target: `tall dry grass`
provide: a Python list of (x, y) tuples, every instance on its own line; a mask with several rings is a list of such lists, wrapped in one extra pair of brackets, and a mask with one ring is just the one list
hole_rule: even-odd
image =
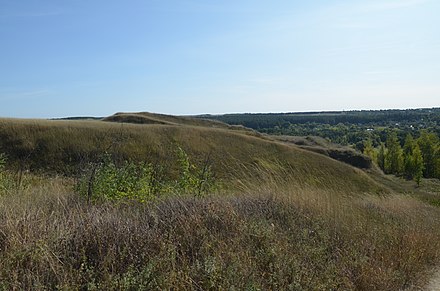
[(114, 159), (119, 161), (130, 160), (139, 162), (144, 161), (163, 166), (170, 177), (176, 177), (180, 171), (177, 163), (177, 148), (181, 146), (195, 164), (202, 164), (208, 157), (212, 163), (212, 168), (217, 177), (228, 184), (245, 171), (248, 175), (247, 179), (260, 176), (258, 167), (269, 168), (277, 172), (278, 176), (286, 174), (296, 179), (299, 184), (328, 188), (341, 189), (345, 191), (369, 192), (380, 191), (381, 187), (376, 184), (363, 172), (347, 165), (324, 156), (299, 149), (295, 147), (251, 135), (246, 131), (186, 125), (160, 125), (118, 124), (100, 121), (56, 121), (44, 120), (0, 119), (0, 152), (7, 153), (9, 166), (15, 169), (29, 169), (34, 172), (54, 173), (72, 176), (78, 174), (78, 170), (86, 167), (88, 163), (97, 161), (104, 152), (111, 154)]
[(439, 261), (440, 227), (440, 213), (437, 209), (407, 196), (389, 194), (378, 196), (319, 189), (310, 185), (306, 186), (290, 185), (274, 178), (259, 185), (247, 185), (234, 195), (215, 196), (198, 199), (187, 197), (170, 197), (151, 204), (89, 204), (70, 191), (70, 184), (62, 179), (51, 179), (27, 189), (0, 197), (0, 289), (77, 289), (88, 290), (177, 289), (328, 290), (397, 290), (415, 287), (423, 283), (423, 273)]

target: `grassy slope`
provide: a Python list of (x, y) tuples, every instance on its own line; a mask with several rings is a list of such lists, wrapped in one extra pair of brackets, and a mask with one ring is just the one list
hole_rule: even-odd
[[(0, 151), (6, 152), (13, 163), (24, 162), (34, 169), (73, 173), (81, 164), (106, 150), (123, 159), (143, 160), (163, 164), (173, 174), (176, 157), (176, 147), (181, 146), (195, 162), (201, 162), (209, 156), (212, 162), (215, 174), (220, 178), (229, 181), (239, 178), (253, 179), (262, 177), (253, 175), (253, 171), (264, 169), (275, 174), (293, 177), (299, 185), (308, 185), (332, 189), (345, 189), (356, 192), (378, 191), (380, 187), (361, 171), (326, 157), (302, 150), (292, 145), (283, 144), (261, 138), (246, 131), (178, 124), (174, 125), (166, 124), (127, 124), (96, 121), (57, 121), (0, 119)], [(246, 171), (246, 177), (242, 176)]]
[(228, 125), (219, 121), (214, 120), (202, 119), (197, 119), (189, 117), (181, 116), (176, 116), (161, 114), (147, 112), (131, 113), (123, 113), (121, 112), (105, 118), (103, 118), (103, 121), (120, 122), (140, 124), (157, 124), (180, 125), (202, 126), (209, 127), (228, 128)]
[(210, 290), (227, 289), (250, 290), (404, 290), (420, 282), (420, 275), (440, 259), (440, 219), (439, 210), (405, 195), (342, 197), (343, 191), (330, 191), (293, 187), (282, 189), (276, 181), (261, 190), (257, 185), (236, 196), (202, 198), (174, 197), (146, 205), (128, 204), (90, 204), (71, 192), (61, 179), (33, 182), (34, 186), (10, 195), (0, 196), (0, 290), (56, 289), (77, 290)]
[[(387, 177), (378, 178), (376, 183), (364, 172), (332, 159), (288, 145), (264, 139), (246, 131), (238, 131), (194, 125), (170, 124), (135, 125), (95, 121), (55, 121), (2, 119), (0, 123), (1, 151), (7, 151), (13, 161), (25, 156), (33, 168), (63, 170), (66, 166), (77, 167), (80, 160), (108, 148), (122, 157), (173, 164), (175, 147), (180, 144), (196, 161), (210, 153), (218, 176), (242, 186), (237, 195), (217, 196), (196, 199), (189, 197), (171, 197), (148, 205), (126, 204), (90, 204), (74, 194), (65, 179), (33, 180), (23, 184), (30, 186), (10, 195), (0, 196), (0, 289), (99, 289), (103, 290), (168, 289), (337, 290), (402, 290), (420, 282), (421, 275), (440, 260), (440, 214), (438, 209), (406, 195), (393, 194), (383, 196), (371, 195), (388, 187), (401, 192)], [(364, 195), (353, 195), (361, 192), (371, 193)]]

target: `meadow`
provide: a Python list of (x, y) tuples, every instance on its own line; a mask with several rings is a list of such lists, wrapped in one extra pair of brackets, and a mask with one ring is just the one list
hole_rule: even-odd
[[(2, 119), (0, 123), (1, 151), (7, 154), (6, 166), (1, 171), (0, 212), (0, 289), (146, 290), (182, 289), (197, 290), (238, 289), (255, 290), (385, 290), (420, 289), (427, 283), (440, 258), (440, 211), (433, 201), (440, 194), (438, 180), (425, 180), (420, 188), (411, 182), (384, 175), (374, 168), (361, 170), (326, 156), (301, 149), (294, 145), (280, 142), (250, 131), (207, 122), (203, 124), (133, 124), (98, 121), (53, 121)], [(89, 177), (94, 164), (102, 165), (101, 155), (105, 151), (119, 170), (128, 161), (132, 163), (145, 162), (162, 169), (161, 183), (167, 185), (184, 177), (176, 146), (187, 154), (189, 172), (202, 168), (208, 160), (217, 187), (200, 195), (170, 187), (147, 201), (132, 199), (91, 199), (75, 190), (81, 179)]]

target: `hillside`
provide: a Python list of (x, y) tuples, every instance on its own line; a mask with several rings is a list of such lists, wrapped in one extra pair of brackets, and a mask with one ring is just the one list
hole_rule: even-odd
[[(421, 290), (440, 259), (440, 241), (439, 182), (432, 180), (423, 182), (423, 191), (412, 182), (385, 175), (373, 169), (362, 170), (330, 158), (335, 151), (350, 157), (349, 149), (332, 144), (323, 139), (260, 135), (250, 130), (185, 118), (146, 114), (118, 114), (103, 120), (46, 120), (0, 119), (0, 153), (7, 153), (7, 161), (0, 156), (0, 289), (133, 290), (210, 290), (214, 289), (265, 290)], [(196, 165), (210, 162), (218, 187), (210, 192), (179, 192), (179, 153), (182, 149)], [(168, 177), (160, 191), (148, 196), (144, 190), (153, 189), (152, 176), (142, 181), (139, 196), (132, 196), (125, 186), (141, 176), (128, 160), (138, 164), (144, 161), (161, 166)], [(99, 199), (90, 199), (76, 186), (85, 177), (95, 193), (102, 189), (118, 193), (118, 201), (104, 195)], [(90, 167), (104, 162), (103, 155), (130, 170), (119, 172), (109, 167), (100, 167), (102, 175), (96, 179)], [(145, 115), (148, 121), (132, 123)], [(87, 170), (88, 176), (77, 175)], [(111, 188), (98, 188), (108, 184)], [(137, 200), (132, 197), (149, 197)]]
[[(115, 159), (122, 160), (146, 161), (163, 165), (171, 176), (175, 175), (176, 169), (174, 164), (177, 146), (183, 148), (196, 163), (203, 163), (208, 157), (215, 173), (218, 178), (227, 181), (259, 179), (253, 173), (263, 168), (268, 172), (273, 172), (286, 178), (293, 179), (300, 185), (313, 185), (320, 187), (335, 189), (346, 189), (359, 192), (380, 191), (381, 187), (370, 179), (364, 172), (324, 156), (300, 149), (296, 146), (279, 142), (262, 137), (249, 130), (230, 130), (226, 125), (217, 122), (203, 121), (187, 118), (147, 114), (149, 120), (156, 120), (155, 124), (141, 124), (121, 123), (87, 120), (80, 121), (70, 120), (34, 120), (0, 119), (0, 152), (6, 153), (12, 166), (16, 168), (21, 167), (35, 171), (75, 175), (84, 165), (97, 159), (100, 154), (106, 151), (112, 154)], [(103, 120), (114, 120), (113, 116)], [(341, 175), (346, 178), (341, 180)]]
[(189, 117), (160, 114), (146, 112), (132, 113), (126, 113), (120, 112), (113, 115), (106, 117), (101, 120), (105, 121), (138, 124), (151, 124), (174, 125), (183, 125), (200, 126), (211, 127), (224, 128), (228, 128), (228, 125), (222, 122), (214, 120), (204, 119), (197, 119)]

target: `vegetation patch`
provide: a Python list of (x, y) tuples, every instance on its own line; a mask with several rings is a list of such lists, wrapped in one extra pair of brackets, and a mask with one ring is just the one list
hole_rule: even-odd
[(44, 184), (0, 199), (0, 208), (3, 222), (0, 226), (0, 282), (3, 289), (13, 288), (127, 290), (140, 288), (151, 289), (253, 289), (260, 290), (277, 289), (326, 290), (330, 289), (357, 290), (398, 290), (422, 284), (424, 271), (439, 260), (439, 240), (438, 209), (426, 205), (411, 198), (397, 195), (386, 197), (350, 195), (309, 188), (281, 191), (278, 186), (262, 188), (258, 185), (241, 195), (197, 198), (187, 196), (163, 199), (147, 204), (87, 203), (86, 199), (72, 193), (62, 180), (47, 180)]
[(90, 164), (78, 181), (76, 187), (76, 192), (90, 200), (111, 200), (109, 201), (131, 200), (141, 202), (147, 202), (165, 195), (186, 195), (190, 194), (199, 197), (213, 193), (219, 184), (215, 181), (210, 162), (207, 158), (204, 164), (200, 167), (192, 163), (186, 153), (181, 147), (177, 147), (178, 156), (178, 160), (180, 171), (178, 178), (174, 180), (168, 180), (161, 165), (154, 165), (150, 163), (136, 163), (132, 161), (125, 161), (118, 167), (109, 154), (104, 154), (100, 162), (94, 164)]

